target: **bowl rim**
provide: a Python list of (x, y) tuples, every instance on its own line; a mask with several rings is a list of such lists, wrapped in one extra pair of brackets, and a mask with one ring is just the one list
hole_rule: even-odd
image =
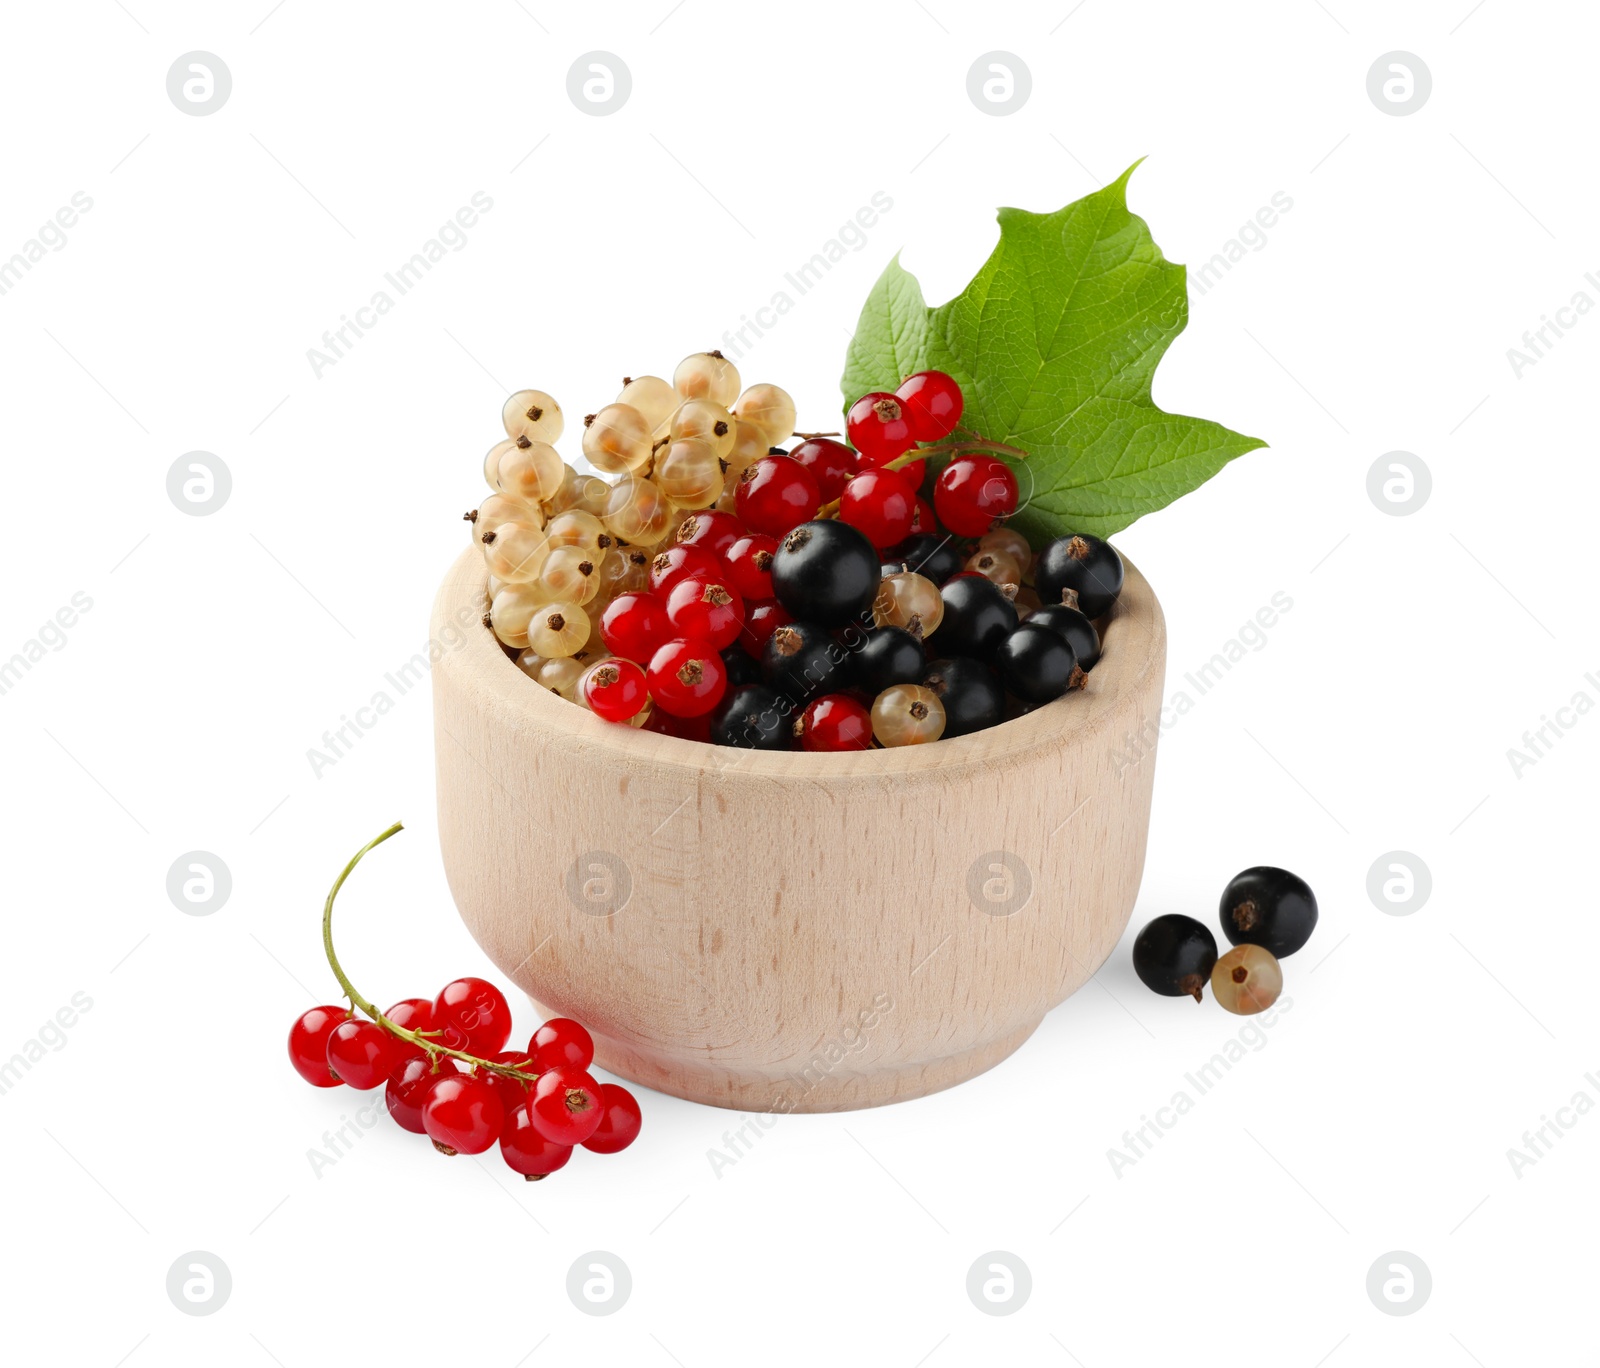
[(433, 671), (446, 673), (454, 686), (468, 691), (479, 714), (493, 713), (510, 722), (515, 732), (583, 754), (593, 763), (597, 749), (630, 768), (667, 768), (709, 776), (733, 772), (761, 779), (882, 782), (889, 779), (938, 779), (947, 785), (952, 771), (1019, 761), (1048, 747), (1058, 748), (1096, 736), (1111, 718), (1125, 722), (1124, 700), (1147, 689), (1151, 672), (1164, 673), (1166, 636), (1163, 612), (1148, 581), (1125, 555), (1125, 585), (1110, 613), (1100, 624), (1107, 647), (1082, 689), (989, 729), (924, 745), (844, 753), (770, 752), (718, 746), (611, 723), (533, 683), (507, 654), (487, 625), (487, 570), (478, 548), (469, 545), (450, 566), (434, 600), (429, 647)]

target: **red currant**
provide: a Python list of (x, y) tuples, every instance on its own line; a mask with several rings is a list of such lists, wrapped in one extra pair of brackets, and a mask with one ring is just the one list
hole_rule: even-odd
[(732, 514), (716, 509), (693, 512), (680, 524), (675, 539), (678, 544), (702, 546), (720, 556), (725, 555), (728, 549), (746, 530)]
[(778, 627), (791, 623), (795, 620), (780, 603), (773, 599), (747, 603), (745, 623), (740, 636), (740, 643), (751, 656), (759, 661), (769, 638)]
[(895, 395), (884, 392), (873, 392), (859, 398), (850, 408), (847, 415), (847, 433), (850, 441), (864, 459), (874, 465), (881, 465), (907, 452), (914, 445), (915, 441), (903, 404)]
[(964, 407), (964, 398), (959, 385), (949, 374), (940, 371), (930, 370), (916, 373), (906, 378), (897, 389), (896, 396), (903, 403), (913, 437), (922, 442), (938, 441), (949, 435), (959, 423)]
[(915, 511), (915, 493), (897, 471), (873, 469), (856, 476), (840, 497), (839, 519), (857, 528), (866, 535), (876, 548), (887, 548), (909, 536)]
[(921, 489), (926, 476), (927, 459), (921, 459), (896, 468), (898, 472), (914, 492)]
[(457, 1074), (440, 1078), (433, 1086), (422, 1106), (422, 1119), (425, 1132), (439, 1150), (447, 1155), (483, 1153), (499, 1139), (504, 1117), (504, 1106), (494, 1086), (480, 1076)]
[(649, 698), (643, 669), (631, 659), (614, 658), (602, 661), (584, 674), (581, 685), (588, 707), (598, 716), (608, 721), (623, 722), (630, 720), (643, 708)]
[(337, 1079), (358, 1090), (367, 1090), (386, 1084), (391, 1069), (401, 1058), (398, 1039), (374, 1022), (351, 1018), (337, 1024), (327, 1038), (326, 1067)]
[(788, 454), (811, 473), (818, 487), (820, 502), (830, 502), (838, 498), (844, 487), (856, 472), (855, 453), (840, 442), (827, 438), (814, 438), (803, 441)]
[(989, 531), (997, 521), (1010, 516), (1017, 510), (1018, 487), (1015, 475), (1008, 465), (994, 456), (970, 454), (953, 459), (940, 474), (935, 484), (934, 501), (937, 516), (947, 529), (959, 536), (978, 537)]
[(389, 1008), (384, 1014), (395, 1026), (418, 1033), (423, 1033), (433, 1029), (433, 1001), (425, 998), (410, 998), (402, 1000)]
[(314, 1007), (295, 1020), (288, 1037), (288, 1050), (292, 1065), (302, 1078), (316, 1087), (333, 1087), (343, 1081), (330, 1072), (327, 1055), (328, 1039), (336, 1027), (352, 1016), (347, 1008), (326, 1005)]
[(647, 673), (649, 691), (660, 709), (680, 717), (697, 717), (710, 712), (722, 698), (726, 685), (726, 670), (716, 648), (705, 640), (676, 639), (660, 647), (651, 659)]
[(870, 711), (859, 702), (843, 694), (829, 694), (812, 701), (794, 726), (802, 749), (809, 752), (863, 750), (870, 749), (873, 735)]
[(720, 555), (707, 546), (675, 544), (658, 553), (651, 561), (650, 577), (652, 589), (663, 598), (668, 590), (679, 580), (694, 573), (714, 578), (722, 573), (723, 565)]
[(459, 1073), (452, 1064), (444, 1060), (436, 1071), (432, 1062), (426, 1055), (415, 1055), (406, 1059), (392, 1072), (386, 1084), (385, 1101), (390, 1115), (405, 1130), (418, 1134), (425, 1134), (421, 1111), (438, 1079)]
[(529, 1108), (524, 1104), (507, 1113), (502, 1126), (500, 1146), (503, 1159), (512, 1170), (522, 1174), (530, 1181), (541, 1179), (563, 1167), (571, 1157), (572, 1147), (549, 1141), (535, 1128)]
[(729, 579), (745, 600), (773, 598), (771, 574), (772, 559), (778, 544), (777, 539), (764, 533), (747, 533), (740, 536), (722, 553)]
[(658, 648), (674, 635), (664, 602), (655, 594), (642, 592), (627, 592), (618, 595), (605, 609), (601, 617), (601, 634), (606, 647), (616, 656), (639, 663), (648, 662)]
[(709, 641), (718, 652), (735, 643), (743, 624), (745, 611), (743, 599), (729, 584), (731, 577), (720, 570), (716, 577), (688, 576), (678, 580), (667, 595), (667, 611), (676, 633), (680, 637)]
[(641, 1113), (636, 1099), (624, 1088), (616, 1084), (601, 1084), (599, 1089), (603, 1112), (601, 1122), (592, 1135), (582, 1143), (584, 1147), (596, 1153), (611, 1154), (623, 1150), (637, 1138), (641, 1128)]
[(529, 1041), (528, 1052), (538, 1069), (565, 1068), (587, 1070), (593, 1060), (594, 1050), (592, 1038), (586, 1028), (576, 1021), (566, 1018), (553, 1018), (538, 1028)]
[(605, 1109), (600, 1096), (598, 1083), (583, 1070), (574, 1068), (557, 1068), (543, 1072), (535, 1085), (530, 1105), (533, 1126), (549, 1141), (568, 1146), (581, 1144), (593, 1135), (603, 1119)]
[(511, 1014), (505, 997), (496, 986), (480, 978), (466, 977), (454, 981), (441, 990), (434, 1007), (435, 1027), (443, 1032), (437, 1043), (482, 1057), (504, 1048), (510, 1034)]
[(488, 1080), (499, 1095), (507, 1114), (528, 1100), (538, 1069), (529, 1053), (502, 1051), (488, 1057), (492, 1062), (516, 1067), (526, 1072), (526, 1081), (520, 1081), (505, 1074), (489, 1070), (481, 1071), (481, 1076)]
[(807, 468), (789, 455), (768, 455), (749, 465), (739, 476), (735, 498), (738, 515), (749, 530), (780, 538), (799, 524), (813, 518), (822, 502), (816, 480)]

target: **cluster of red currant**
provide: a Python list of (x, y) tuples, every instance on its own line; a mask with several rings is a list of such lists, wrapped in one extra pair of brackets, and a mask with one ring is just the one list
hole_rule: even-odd
[(620, 1085), (597, 1082), (589, 1073), (594, 1051), (591, 1035), (580, 1023), (563, 1017), (547, 1021), (534, 1032), (524, 1051), (507, 1051), (512, 1011), (497, 986), (476, 976), (453, 980), (434, 998), (407, 998), (380, 1013), (353, 989), (332, 951), (331, 916), (334, 894), (362, 855), (400, 829), (396, 824), (355, 856), (335, 885), (324, 913), (324, 938), (330, 965), (361, 1017), (352, 1008), (316, 1005), (295, 1020), (288, 1035), (288, 1056), (299, 1075), (315, 1087), (384, 1088), (389, 1115), (405, 1130), (426, 1135), (443, 1155), (479, 1154), (498, 1143), (506, 1165), (533, 1181), (564, 1167), (576, 1146), (609, 1155), (629, 1146), (641, 1130), (641, 1113), (636, 1099)]
[(1133, 965), (1138, 976), (1152, 990), (1166, 996), (1190, 996), (1200, 1002), (1208, 980), (1215, 1000), (1226, 1010), (1237, 1015), (1254, 1015), (1274, 1005), (1283, 990), (1281, 959), (1304, 947), (1319, 920), (1316, 898), (1306, 881), (1289, 871), (1268, 865), (1245, 869), (1231, 880), (1220, 899), (1219, 918), (1225, 935), (1234, 948), (1220, 956), (1211, 930), (1193, 917), (1175, 913), (1160, 915), (1142, 928), (1133, 946)]
[(652, 377), (628, 380), (617, 402), (587, 420), (583, 451), (600, 469), (624, 471), (617, 484), (588, 491), (548, 444), (560, 431), (560, 408), (540, 391), (520, 391), (505, 406), (506, 442), (491, 450), (485, 469), (498, 492), (469, 517), (489, 568), (487, 622), (525, 674), (604, 719), (688, 739), (759, 749), (852, 750), (926, 742), (991, 726), (1081, 687), (1101, 652), (1097, 627), (1122, 588), (1123, 568), (1115, 549), (1091, 535), (1061, 537), (1039, 553), (1006, 521), (1018, 509), (1018, 480), (1009, 462), (1026, 454), (960, 427), (965, 401), (957, 380), (939, 370), (912, 374), (895, 391), (866, 394), (848, 409), (848, 446), (829, 433), (801, 433), (791, 450), (775, 444), (794, 425), (794, 402), (777, 386), (756, 384), (739, 395), (737, 370), (715, 352), (686, 357), (670, 384)]

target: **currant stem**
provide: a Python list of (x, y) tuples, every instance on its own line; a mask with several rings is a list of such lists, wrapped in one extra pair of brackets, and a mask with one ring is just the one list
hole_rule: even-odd
[(364, 855), (403, 829), (403, 823), (396, 822), (356, 852), (338, 876), (326, 899), (322, 924), (324, 949), (329, 964), (344, 994), (353, 1006), (391, 1034), (423, 1049), (436, 1067), (440, 1055), (460, 1060), (478, 1069), (506, 1075), (527, 1082), (538, 1075), (534, 1072), (527, 1072), (514, 1065), (506, 1065), (435, 1043), (426, 1037), (438, 1032), (415, 1032), (397, 1025), (357, 991), (342, 968), (334, 949), (331, 930), (332, 916), (335, 899), (343, 884)]

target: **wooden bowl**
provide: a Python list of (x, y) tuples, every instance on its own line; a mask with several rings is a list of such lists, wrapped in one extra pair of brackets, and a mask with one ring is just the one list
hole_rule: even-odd
[(451, 568), (437, 597), (432, 620), (439, 821), (445, 869), (463, 921), (488, 954), (547, 1014), (572, 1016), (590, 1027), (601, 1067), (646, 1086), (699, 1102), (750, 1111), (832, 1111), (883, 1104), (946, 1089), (999, 1063), (1100, 967), (1124, 931), (1142, 878), (1165, 659), (1165, 621), (1148, 583), (1130, 563), (1122, 596), (1104, 627), (1104, 652), (1084, 690), (993, 729), (924, 746), (850, 754), (758, 753), (701, 744), (607, 723), (531, 682), (484, 627), (486, 576), (480, 553), (470, 547)]

